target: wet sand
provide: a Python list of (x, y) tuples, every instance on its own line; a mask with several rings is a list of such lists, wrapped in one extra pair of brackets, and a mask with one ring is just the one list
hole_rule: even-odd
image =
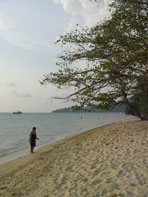
[(133, 197), (148, 197), (148, 121), (141, 121), (137, 119), (131, 119), (127, 120), (124, 120), (102, 126), (64, 139), (52, 144), (39, 149), (36, 153), (25, 156), (13, 161), (0, 165), (0, 196), (3, 197), (55, 197), (55, 196), (62, 197), (114, 197), (118, 196)]

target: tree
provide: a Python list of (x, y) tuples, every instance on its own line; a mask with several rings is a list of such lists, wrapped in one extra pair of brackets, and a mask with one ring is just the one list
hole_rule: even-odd
[[(124, 104), (128, 105), (135, 115), (141, 118), (141, 120), (146, 119), (148, 115), (148, 106), (147, 102), (148, 98), (148, 54), (148, 4), (146, 0), (116, 0), (110, 5), (113, 12), (111, 18), (100, 24), (98, 24), (93, 27), (72, 31), (72, 32), (60, 37), (57, 43), (59, 43), (66, 48), (61, 56), (60, 55), (57, 64), (59, 68), (58, 72), (45, 75), (43, 80), (42, 84), (50, 83), (54, 84), (59, 88), (70, 86), (74, 90), (72, 94), (67, 96), (66, 98), (71, 100), (77, 104), (71, 108), (75, 109), (79, 109), (87, 107), (87, 109), (94, 110), (99, 108), (104, 109), (108, 109), (120, 104)], [(147, 107), (146, 111), (140, 110), (136, 110), (129, 99), (130, 98), (145, 98), (137, 100), (139, 105), (144, 101), (146, 105), (140, 105)], [(85, 66), (80, 66), (82, 61)]]
[[(146, 117), (148, 113), (148, 89), (146, 80), (148, 80), (148, 79), (146, 79), (138, 82), (140, 83), (138, 84), (139, 86), (137, 90), (137, 91), (134, 96), (130, 98), (130, 103), (132, 107), (132, 109), (129, 107), (126, 108), (126, 112), (127, 114), (131, 114), (134, 115), (134, 111), (138, 111), (136, 112), (142, 114)], [(135, 110), (132, 110), (133, 109)]]

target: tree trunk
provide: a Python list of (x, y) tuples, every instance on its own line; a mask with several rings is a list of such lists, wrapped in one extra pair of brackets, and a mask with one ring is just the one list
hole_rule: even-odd
[(135, 109), (134, 109), (132, 105), (128, 100), (126, 97), (125, 103), (128, 105), (135, 115), (136, 116), (142, 120), (142, 121), (147, 120), (148, 120), (148, 117), (145, 117), (140, 114), (140, 112), (139, 112)]

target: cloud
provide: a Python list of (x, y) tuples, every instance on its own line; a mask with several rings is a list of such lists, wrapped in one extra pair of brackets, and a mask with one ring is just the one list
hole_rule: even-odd
[(16, 87), (16, 83), (15, 82), (11, 82), (7, 84), (7, 87)]
[[(85, 0), (54, 0), (54, 2), (58, 4), (58, 3), (62, 4), (63, 8), (66, 12), (71, 13), (71, 17), (75, 19), (70, 19), (70, 23), (76, 19), (77, 16), (81, 16), (83, 19), (83, 21), (84, 25), (91, 26), (95, 25), (97, 22), (101, 21), (110, 16), (110, 14), (108, 10), (108, 5), (113, 1), (111, 0), (103, 0), (99, 3), (99, 7), (98, 8), (98, 4), (93, 1)], [(79, 23), (78, 20), (77, 23)]]
[(14, 0), (14, 3), (11, 2), (11, 0), (7, 0), (9, 1), (5, 4), (5, 6), (2, 11), (1, 2), (0, 3), (0, 38), (1, 38), (6, 41), (12, 45), (16, 47), (22, 48), (26, 50), (33, 50), (37, 51), (42, 52), (48, 51), (52, 46), (49, 41), (50, 37), (49, 35), (50, 31), (50, 24), (48, 21), (48, 16), (45, 12), (45, 16), (43, 12), (44, 11), (40, 11), (39, 6), (36, 10), (35, 8), (33, 14), (31, 7), (35, 6), (34, 5), (35, 0), (31, 3), (24, 0), (23, 0), (21, 4)]
[(60, 3), (60, 0), (55, 0), (53, 1), (57, 4)]
[(32, 97), (31, 94), (27, 93), (22, 94), (22, 93), (16, 91), (12, 91), (11, 94), (12, 95), (19, 98), (31, 98)]
[(1, 12), (0, 13), (0, 30), (1, 30), (5, 31), (14, 27), (15, 26), (13, 22), (8, 18), (8, 16)]
[(16, 30), (15, 31), (7, 32), (5, 32), (4, 36), (3, 34), (3, 38), (9, 42), (9, 43), (13, 45), (24, 49), (29, 50), (37, 49), (38, 47), (47, 48), (51, 47), (49, 43), (41, 41), (39, 41), (35, 38), (32, 37), (28, 35), (25, 35), (22, 31), (22, 33)]
[(72, 17), (71, 18), (68, 22), (65, 27), (65, 31), (68, 32), (73, 31), (71, 30), (75, 29), (77, 23), (78, 23), (76, 18)]

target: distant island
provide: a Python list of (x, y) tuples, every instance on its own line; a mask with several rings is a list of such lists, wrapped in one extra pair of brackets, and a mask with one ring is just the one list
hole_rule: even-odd
[[(97, 113), (98, 112), (125, 112), (126, 106), (127, 105), (120, 105), (122, 106), (117, 106), (111, 110), (102, 110), (100, 109), (93, 111)], [(51, 113), (77, 113), (78, 112), (85, 113), (86, 111), (82, 109), (83, 110), (73, 111), (72, 109), (66, 108), (60, 108), (62, 109), (57, 109), (52, 111)]]

